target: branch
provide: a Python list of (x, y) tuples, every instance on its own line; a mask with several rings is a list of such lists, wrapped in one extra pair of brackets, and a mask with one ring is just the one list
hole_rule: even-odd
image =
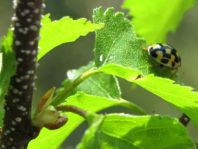
[(3, 130), (2, 135), (0, 149), (9, 149), (13, 148), (18, 149), (22, 149), (27, 147), (29, 141), (34, 137), (36, 132), (36, 128), (32, 126), (31, 119), (32, 93), (33, 95), (34, 84), (36, 65), (36, 60), (38, 48), (39, 33), (42, 8), (42, 0), (14, 0), (14, 5), (15, 13), (13, 17), (14, 25), (13, 49), (15, 54), (17, 64), (16, 73), (11, 79), (8, 92), (5, 98), (5, 110)]

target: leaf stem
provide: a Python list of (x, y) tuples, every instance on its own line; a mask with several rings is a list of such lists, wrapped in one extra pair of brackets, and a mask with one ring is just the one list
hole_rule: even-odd
[(55, 107), (57, 108), (56, 109), (60, 111), (62, 111), (71, 112), (79, 115), (86, 119), (86, 118), (88, 114), (88, 112), (75, 106), (71, 105), (59, 105)]
[(59, 104), (61, 100), (62, 100), (68, 96), (79, 84), (89, 77), (98, 73), (100, 72), (94, 67), (95, 68), (92, 68), (87, 71), (86, 71), (83, 73), (72, 82), (62, 93), (54, 97), (53, 102), (52, 104), (55, 105)]

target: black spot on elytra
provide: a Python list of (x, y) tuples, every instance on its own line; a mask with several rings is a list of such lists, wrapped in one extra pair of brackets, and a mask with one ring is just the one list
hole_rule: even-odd
[(179, 63), (177, 62), (179, 62), (179, 58), (177, 57), (175, 57), (175, 62)]
[(173, 48), (171, 51), (171, 55), (172, 53), (176, 58), (176, 53), (177, 53), (176, 49)]
[(152, 50), (154, 51), (150, 51), (151, 56), (155, 58), (157, 57), (156, 51)]
[(169, 59), (163, 59), (165, 58), (161, 59), (161, 62), (165, 64), (167, 64), (169, 61)]
[(168, 54), (167, 53), (163, 54), (164, 59), (165, 58), (169, 58), (167, 59), (171, 58), (171, 54)]
[(172, 67), (176, 66), (175, 65), (175, 62), (172, 62)]

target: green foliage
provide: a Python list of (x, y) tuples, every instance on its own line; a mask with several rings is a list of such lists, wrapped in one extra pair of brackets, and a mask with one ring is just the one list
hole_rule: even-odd
[[(171, 69), (164, 69), (154, 66), (146, 50), (146, 41), (138, 37), (134, 29), (129, 20), (125, 18), (124, 14), (120, 12), (115, 13), (113, 8), (109, 8), (104, 12), (101, 7), (94, 10), (93, 18), (94, 24), (84, 19), (74, 20), (68, 17), (63, 17), (61, 20), (51, 21), (48, 14), (42, 19), (41, 38), (39, 45), (41, 49), (38, 54), (38, 60), (40, 59), (54, 48), (64, 43), (72, 42), (76, 40), (81, 36), (85, 36), (90, 32), (96, 31), (96, 37), (94, 53), (95, 59), (87, 65), (67, 72), (67, 78), (62, 82), (62, 86), (57, 90), (52, 102), (53, 106), (61, 105), (74, 106), (84, 110), (90, 114), (86, 118), (90, 125), (77, 149), (111, 149), (146, 148), (150, 149), (173, 148), (183, 149), (190, 148), (195, 148), (193, 141), (188, 135), (186, 130), (176, 119), (165, 116), (155, 115), (137, 116), (126, 114), (117, 114), (97, 115), (96, 112), (115, 106), (119, 106), (127, 108), (131, 111), (141, 115), (145, 113), (143, 109), (133, 103), (126, 100), (122, 99), (119, 85), (117, 77), (122, 78), (129, 82), (134, 83), (142, 87), (148, 91), (160, 97), (165, 101), (175, 106), (190, 117), (196, 126), (198, 126), (198, 109), (197, 105), (198, 101), (198, 94), (192, 88), (180, 85), (169, 79), (157, 77), (158, 75), (170, 77)], [(134, 16), (133, 22), (138, 33), (147, 39), (148, 43), (165, 41), (167, 33), (175, 30), (183, 15), (193, 5), (194, 0), (185, 1), (173, 0), (169, 3), (164, 0), (159, 1), (157, 0), (149, 1), (125, 0), (124, 7), (130, 9), (130, 14)], [(38, 137), (30, 142), (28, 148), (47, 148), (54, 149), (59, 148), (65, 139), (83, 122), (83, 118), (67, 111), (62, 112), (67, 115), (69, 120), (67, 124), (60, 128), (55, 130), (42, 129)], [(11, 77), (15, 72), (15, 62), (14, 55), (12, 51), (12, 34), (10, 31), (2, 44), (3, 59), (2, 68), (0, 75), (0, 103), (4, 97)], [(164, 13), (158, 13), (163, 10)], [(131, 9), (134, 9), (132, 14)]]
[(2, 62), (0, 59), (0, 63), (2, 63), (0, 67), (1, 68), (0, 71), (0, 126), (2, 126), (4, 113), (3, 104), (4, 106), (4, 98), (7, 92), (9, 86), (10, 78), (15, 74), (16, 68), (16, 63), (14, 54), (12, 50), (12, 44), (13, 36), (11, 31), (9, 31), (6, 37), (5, 36), (2, 42), (1, 48), (2, 54)]
[(92, 32), (103, 27), (103, 25), (101, 24), (93, 24), (89, 21), (86, 20), (88, 19), (83, 18), (76, 20), (71, 19), (73, 18), (67, 17), (63, 17), (62, 19), (53, 21), (49, 18), (49, 15), (45, 15), (42, 20), (42, 26), (40, 31), (41, 39), (39, 42), (40, 49), (41, 49), (38, 54), (38, 59), (42, 58), (43, 56), (49, 52), (54, 48), (64, 43), (72, 42), (76, 40), (81, 36), (85, 36), (90, 32)]
[[(43, 128), (40, 134), (35, 140), (31, 141), (28, 147), (28, 149), (34, 149), (39, 146), (41, 148), (46, 148), (55, 149), (59, 147), (64, 140), (66, 138), (70, 135), (75, 128), (76, 128), (83, 122), (83, 118), (79, 116), (72, 113), (67, 113), (67, 116), (69, 120), (68, 123), (61, 128), (56, 130), (51, 131)], [(81, 92), (67, 98), (65, 103), (63, 104), (69, 105), (73, 105), (87, 111), (92, 112), (96, 112), (114, 106), (121, 106), (125, 107), (142, 114), (144, 112), (140, 110), (139, 109), (138, 107), (131, 103), (122, 99), (122, 100), (109, 99), (109, 98), (90, 95)]]
[(104, 73), (113, 75), (118, 77), (123, 78), (129, 81), (132, 81), (137, 78), (137, 75), (138, 77), (141, 73), (141, 72), (135, 69), (133, 69), (129, 67), (125, 67), (121, 65), (115, 64), (107, 64), (103, 66), (98, 69), (99, 72), (103, 72)]
[(104, 65), (110, 63), (122, 65), (128, 67), (141, 70), (146, 73), (148, 73), (149, 66), (147, 60), (148, 62), (148, 56), (146, 51), (144, 51), (145, 45), (145, 41), (137, 37), (134, 31), (134, 28), (130, 25), (129, 21), (125, 18), (123, 13), (119, 12), (114, 14), (114, 10), (111, 8), (104, 12), (103, 12), (102, 8), (94, 9), (94, 13), (93, 17), (94, 23), (103, 23), (106, 25), (103, 29), (96, 31), (96, 39), (95, 56), (95, 60), (96, 66), (99, 66)]
[[(115, 98), (119, 99), (121, 97), (121, 93), (118, 82), (116, 78), (112, 76), (100, 73), (98, 73), (90, 77), (85, 80), (75, 88), (73, 89), (72, 90), (71, 94), (73, 94), (78, 91), (83, 91), (89, 94), (105, 97), (111, 98)], [(62, 86), (57, 92), (57, 98), (62, 98), (63, 100), (65, 99), (67, 95), (64, 95), (65, 89), (70, 88), (71, 88), (73, 84), (72, 84), (74, 80), (81, 76), (84, 72), (86, 72), (90, 70), (94, 67), (94, 65), (91, 61), (87, 66), (82, 67), (76, 70), (69, 70), (67, 73), (67, 79), (63, 81)], [(61, 103), (61, 100), (60, 101)]]
[[(45, 15), (42, 19), (42, 25), (40, 33), (41, 39), (39, 43), (39, 45), (41, 49), (38, 54), (38, 59), (40, 59), (54, 48), (64, 43), (76, 41), (80, 36), (85, 36), (90, 32), (92, 32), (103, 27), (103, 25), (101, 24), (93, 24), (89, 21), (83, 18), (78, 20), (74, 20), (68, 17), (65, 17), (59, 20), (53, 21), (50, 20), (49, 15)], [(0, 61), (1, 65), (0, 66), (2, 65), (2, 70), (0, 74), (0, 102), (2, 101), (7, 90), (10, 78), (15, 72), (15, 65), (14, 56), (12, 50), (12, 42), (13, 38), (12, 33), (10, 30), (7, 35), (2, 42), (2, 46), (1, 50), (3, 53), (3, 61)]]
[(193, 149), (195, 146), (190, 138), (187, 133), (186, 129), (175, 119), (168, 117), (156, 115), (152, 116), (133, 116), (122, 114), (111, 114), (103, 116), (96, 116), (90, 127), (86, 132), (81, 142), (77, 148), (80, 149), (139, 149), (160, 149), (164, 148), (171, 149), (185, 149), (189, 148)]
[(12, 51), (12, 47), (13, 35), (11, 30), (9, 30), (6, 36), (3, 38), (0, 49), (0, 125), (1, 127), (3, 123), (4, 109), (3, 110), (4, 103), (4, 99), (6, 94), (8, 90), (9, 85), (11, 77), (15, 74), (16, 70), (16, 62), (14, 52)]
[[(151, 70), (152, 65), (147, 54), (144, 50), (145, 42), (135, 35), (134, 28), (130, 26), (129, 22), (122, 13), (114, 13), (112, 8), (104, 12), (101, 8), (94, 10), (94, 23), (104, 23), (105, 25), (103, 29), (96, 31), (95, 63), (91, 63), (77, 70), (68, 71), (68, 78), (63, 82), (63, 86), (58, 90), (54, 99), (56, 104), (64, 101), (65, 99), (67, 101), (63, 104), (75, 106), (92, 113), (114, 106), (123, 106), (141, 114), (144, 113), (142, 109), (130, 102), (121, 99), (120, 90), (116, 78), (111, 76), (112, 75), (119, 77), (136, 84), (161, 97), (165, 100), (178, 107), (188, 115), (197, 124), (196, 115), (197, 115), (196, 110), (192, 110), (193, 103), (196, 102), (196, 93), (191, 91), (189, 88), (176, 84), (172, 81), (164, 78), (155, 77), (151, 75), (144, 76), (156, 71)], [(92, 121), (91, 127), (88, 130), (78, 148), (93, 148), (96, 146), (106, 149), (111, 148), (143, 148), (147, 147), (152, 148), (194, 148), (194, 144), (187, 134), (185, 128), (179, 124), (177, 120), (162, 116), (146, 116), (142, 117), (138, 116), (132, 116), (120, 115), (103, 116), (96, 117), (97, 121)], [(82, 118), (73, 114), (67, 112), (67, 114), (69, 121), (65, 126), (57, 130), (51, 131), (43, 129), (38, 138), (31, 142), (29, 148), (34, 148), (39, 145), (44, 148), (57, 148), (72, 132), (83, 120)], [(160, 70), (165, 70), (157, 68)]]
[(13, 51), (12, 50), (12, 33), (10, 30), (5, 38), (4, 36), (4, 40), (3, 40), (1, 49), (2, 51), (2, 70), (0, 72), (0, 104), (2, 105), (3, 100), (5, 95), (6, 94), (8, 89), (8, 85), (10, 81), (11, 76), (14, 75), (14, 74), (16, 70), (15, 69), (16, 63)]
[[(65, 105), (71, 105), (76, 106), (90, 112), (95, 112), (100, 111), (109, 107), (116, 106), (121, 106), (130, 109), (135, 112), (141, 114), (145, 114), (145, 112), (138, 106), (132, 103), (125, 100), (121, 99), (120, 90), (118, 86), (117, 82), (114, 77), (100, 73), (104, 71), (111, 73), (113, 68), (115, 68), (114, 71), (117, 71), (116, 68), (120, 68), (113, 65), (108, 64), (96, 70), (96, 74), (83, 81), (79, 86), (72, 88), (71, 93), (66, 96), (61, 96), (62, 100), (57, 103), (62, 102), (66, 100)], [(83, 122), (83, 119), (80, 117), (70, 113), (67, 113), (67, 118), (68, 116), (69, 122), (65, 126), (57, 130), (53, 131), (47, 130), (48, 129), (43, 129), (38, 138), (31, 142), (29, 148), (33, 148), (38, 145), (46, 148), (50, 147), (51, 148), (57, 148), (70, 133), (78, 126)], [(93, 67), (93, 63), (90, 63), (86, 66), (82, 67), (77, 70), (72, 70), (68, 71), (68, 78), (63, 82), (63, 86), (57, 91), (57, 95), (55, 99), (60, 95), (63, 95), (64, 89), (68, 91), (67, 88), (71, 88), (73, 82), (72, 81), (79, 78), (82, 74)], [(49, 142), (50, 140), (54, 142), (51, 145)], [(133, 73), (137, 75), (136, 71)], [(131, 71), (130, 75), (134, 72)]]
[(166, 42), (166, 37), (169, 32), (175, 32), (178, 26), (187, 10), (188, 10), (195, 4), (195, 0), (151, 0), (153, 1), (143, 0), (140, 1), (136, 0), (125, 0), (124, 5), (123, 3), (123, 8), (129, 9), (129, 14), (134, 17), (131, 22), (135, 25), (136, 30), (138, 34), (146, 39), (148, 43), (156, 43), (160, 42), (162, 43)]
[(178, 84), (175, 84), (175, 82), (171, 80), (154, 76), (153, 75), (149, 75), (141, 79), (139, 79), (135, 81), (134, 82), (150, 92), (160, 97), (166, 101), (170, 103), (179, 108), (179, 109), (190, 117), (192, 121), (197, 127), (198, 129), (198, 104), (197, 106), (198, 100), (198, 92), (195, 91), (194, 92), (192, 87), (182, 86)]
[[(102, 28), (104, 26), (101, 24), (93, 24), (89, 21), (83, 18), (78, 20), (74, 20), (68, 17), (65, 17), (59, 20), (53, 21), (50, 20), (49, 15), (45, 15), (42, 19), (42, 25), (40, 33), (41, 39), (39, 43), (41, 50), (39, 50), (38, 56), (38, 60), (40, 59), (57, 46), (63, 44), (63, 43), (72, 42), (76, 40), (81, 36), (85, 36), (86, 35), (90, 32), (94, 31), (94, 30)], [(0, 66), (2, 66), (2, 70), (0, 70), (0, 122), (0, 126), (2, 122), (3, 110), (3, 102), (2, 104), (5, 95), (7, 91), (11, 76), (15, 73), (16, 66), (15, 62), (15, 58), (12, 49), (13, 34), (10, 30), (7, 35), (2, 42), (1, 52), (3, 53), (2, 59), (4, 60), (0, 61)]]
[(141, 71), (144, 75), (148, 74), (152, 72), (158, 75), (172, 78), (176, 76), (171, 73), (171, 70), (165, 68), (162, 72), (160, 66), (150, 58), (146, 50), (145, 41), (137, 36), (132, 25), (130, 23), (125, 17), (123, 13), (120, 12), (114, 13), (114, 10), (112, 8), (108, 9), (104, 12), (103, 12), (102, 8), (94, 9), (94, 13), (93, 17), (94, 23), (104, 23), (105, 27), (101, 29), (96, 31), (96, 42), (94, 51), (95, 57), (95, 62), (96, 66), (104, 66), (107, 64), (117, 64), (123, 66), (126, 68), (132, 68)]
[(170, 103), (180, 109), (180, 110), (188, 115), (197, 127), (198, 127), (197, 114), (198, 116), (198, 109), (197, 105), (198, 101), (198, 92), (194, 91), (192, 87), (185, 86), (177, 84), (172, 80), (165, 78), (158, 77), (153, 75), (149, 75), (138, 79), (134, 79), (138, 76), (139, 72), (126, 67), (122, 67), (118, 65), (109, 65), (111, 66), (106, 68), (108, 69), (104, 69), (102, 66), (101, 69), (104, 73), (111, 74), (124, 79), (131, 82), (135, 83), (140, 86), (156, 95), (160, 97), (164, 100)]

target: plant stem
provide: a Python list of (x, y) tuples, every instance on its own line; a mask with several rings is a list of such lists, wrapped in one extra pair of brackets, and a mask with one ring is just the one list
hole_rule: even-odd
[(57, 96), (54, 97), (53, 102), (54, 100), (53, 104), (57, 105), (59, 102), (67, 97), (79, 84), (89, 77), (98, 73), (100, 72), (98, 71), (94, 68), (93, 68), (91, 69), (90, 69), (82, 74), (73, 81), (62, 93)]
[(56, 106), (56, 109), (59, 111), (63, 111), (75, 113), (81, 116), (86, 119), (86, 117), (88, 113), (84, 110), (72, 105), (60, 105)]
[(33, 126), (32, 127), (31, 116), (32, 96), (34, 88), (35, 72), (37, 63), (36, 62), (38, 47), (39, 32), (40, 26), (40, 22), (42, 10), (42, 0), (14, 0), (14, 5), (15, 13), (13, 17), (14, 24), (13, 31), (13, 50), (15, 54), (16, 62), (16, 73), (11, 79), (9, 86), (8, 92), (5, 98), (5, 111), (3, 129), (0, 146), (1, 149), (22, 149), (27, 148), (28, 143), (38, 132), (35, 131), (38, 129)]

